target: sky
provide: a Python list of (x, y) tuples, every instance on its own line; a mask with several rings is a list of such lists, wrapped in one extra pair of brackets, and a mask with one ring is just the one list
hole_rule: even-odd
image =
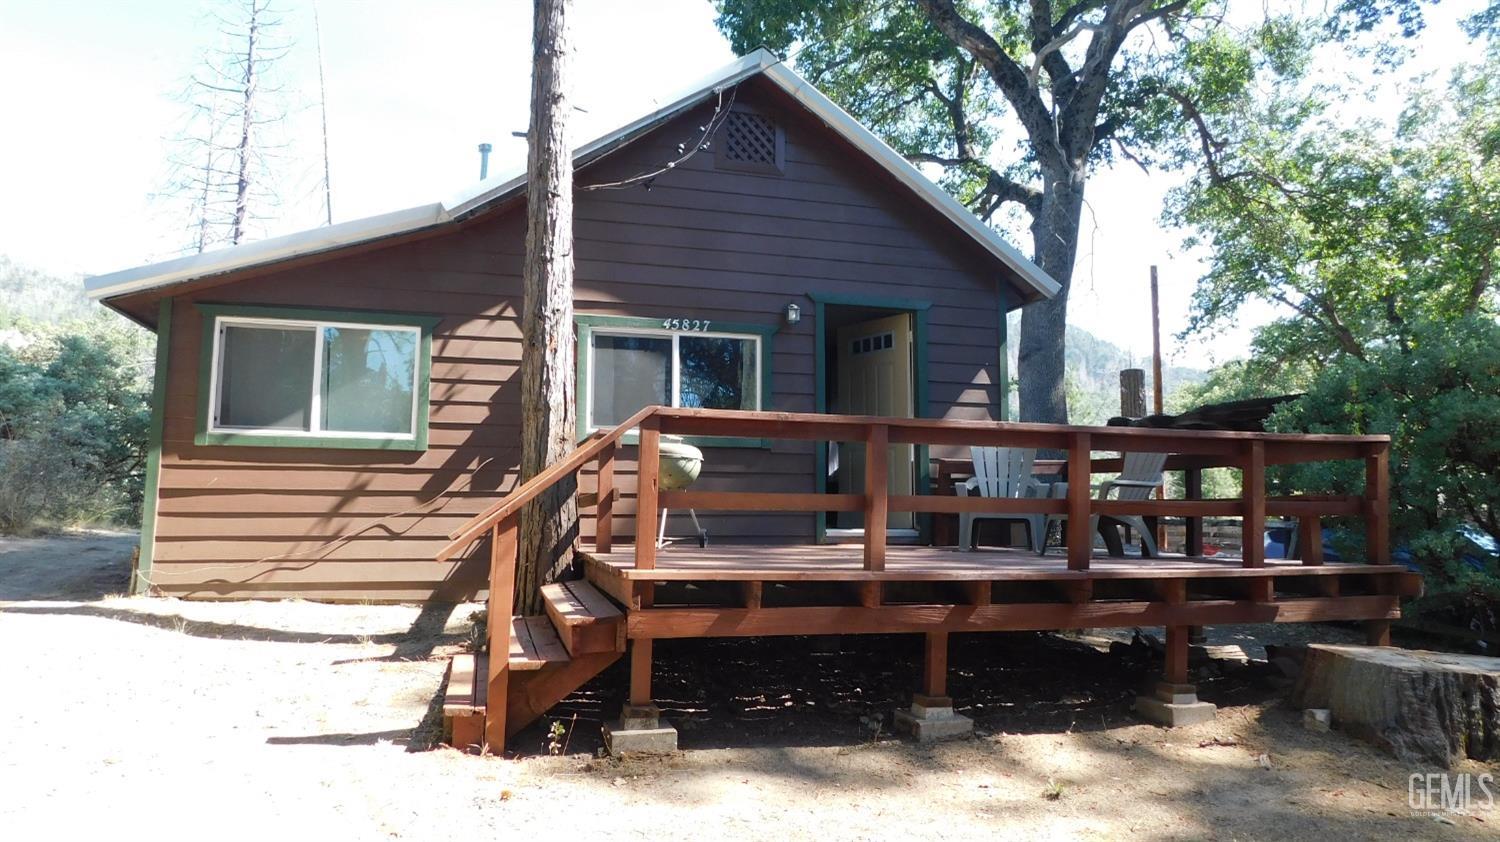
[[(204, 55), (219, 39), (212, 0), (0, 0), (0, 256), (61, 275), (104, 273), (178, 255), (189, 240), (180, 206), (159, 194), (170, 180), (169, 159), (186, 118), (181, 93)], [(326, 86), (334, 220), (342, 221), (441, 200), (478, 178), (478, 142), (492, 142), (491, 174), (522, 164), (529, 97), (531, 1), (519, 0), (317, 0)], [(1182, 252), (1182, 232), (1163, 229), (1158, 221), (1163, 195), (1180, 177), (1123, 164), (1095, 173), (1090, 182), (1069, 313), (1070, 322), (1116, 344), (1143, 362), (1150, 354), (1149, 270), (1160, 267), (1164, 349), (1169, 363), (1202, 367), (1245, 355), (1251, 329), (1275, 315), (1269, 307), (1249, 306), (1238, 328), (1214, 337), (1179, 341), (1203, 255)], [(734, 58), (707, 0), (575, 0), (575, 101), (580, 109), (577, 138), (593, 137), (632, 118)], [(316, 227), (323, 219), (316, 49), (312, 0), (281, 0), (281, 39), (292, 47), (277, 69), (289, 115), (280, 133), (288, 173), (274, 220), (251, 231), (260, 237)], [(1460, 35), (1455, 23), (1473, 3), (1459, 0), (1434, 9), (1420, 49), (1403, 72), (1385, 81), (1365, 107), (1394, 114), (1412, 73), (1439, 73), (1476, 54)]]

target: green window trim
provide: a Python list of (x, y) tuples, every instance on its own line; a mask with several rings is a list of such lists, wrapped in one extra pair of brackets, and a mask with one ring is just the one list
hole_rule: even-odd
[[(576, 356), (576, 412), (578, 436), (581, 441), (592, 432), (588, 411), (590, 347), (595, 329), (649, 330), (690, 336), (698, 332), (691, 330), (677, 330), (664, 327), (669, 318), (636, 317), (580, 314), (574, 318), (577, 337)], [(708, 320), (708, 333), (753, 335), (759, 337), (760, 408), (768, 411), (773, 405), (773, 341), (780, 325), (771, 325)], [(684, 441), (700, 447), (739, 448), (770, 448), (771, 441), (764, 439), (711, 436), (684, 436)], [(623, 444), (632, 445), (637, 443), (637, 434), (630, 433), (621, 438)]]
[[(350, 310), (284, 306), (205, 304), (195, 305), (204, 318), (199, 363), (197, 427), (194, 442), (201, 446), (234, 446), (399, 451), (424, 451), (428, 448), (432, 335), (441, 316), (388, 311)], [(328, 435), (260, 434), (210, 431), (215, 340), (218, 322), (220, 318), (272, 319), (389, 326), (416, 329), (420, 332), (414, 400), (416, 405), (413, 436), (389, 438)]]

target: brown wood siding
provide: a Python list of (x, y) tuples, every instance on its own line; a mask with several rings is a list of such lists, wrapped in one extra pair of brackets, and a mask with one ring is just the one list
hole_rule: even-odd
[[(486, 567), (478, 557), (446, 565), (431, 561), (449, 531), (515, 486), (519, 416), (519, 303), (524, 217), (512, 208), (451, 233), (177, 293), (171, 342), (154, 581), (163, 592), (203, 598), (234, 597), (403, 600), (481, 596)], [(702, 154), (643, 189), (581, 192), (577, 202), (576, 301), (579, 314), (699, 318), (777, 326), (791, 301), (805, 308), (802, 324), (782, 327), (773, 340), (773, 409), (813, 411), (816, 356), (810, 292), (928, 300), (929, 411), (938, 417), (990, 419), (996, 402), (997, 279), (994, 267), (908, 195), (878, 178), (825, 130), (750, 86), (739, 100), (770, 106), (786, 130), (786, 174), (766, 175), (717, 169), (713, 154)], [(202, 322), (196, 302), (288, 305), (441, 314), (433, 339), (429, 449), (418, 453), (325, 449), (195, 446)], [(782, 442), (767, 449), (709, 449), (701, 490), (812, 490), (814, 486), (811, 444)], [(580, 173), (580, 185), (612, 180), (656, 168), (708, 118), (704, 109), (673, 122)], [(808, 541), (813, 537), (813, 517), (805, 514), (704, 514), (715, 542)], [(628, 493), (616, 529), (629, 533), (634, 469), (628, 447), (616, 476)], [(156, 296), (148, 293), (125, 305), (136, 312)], [(668, 533), (685, 534), (686, 524), (673, 517)]]

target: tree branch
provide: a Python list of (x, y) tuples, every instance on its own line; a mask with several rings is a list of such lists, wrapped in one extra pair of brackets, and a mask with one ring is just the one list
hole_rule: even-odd
[(1040, 164), (1048, 169), (1065, 167), (1066, 159), (1057, 143), (1056, 125), (1050, 112), (1028, 79), (1026, 73), (989, 33), (960, 14), (951, 0), (914, 0), (936, 28), (958, 46), (974, 57), (985, 69), (1015, 111), (1031, 142)]
[(1047, 71), (1052, 86), (1053, 100), (1070, 98), (1074, 84), (1074, 72), (1060, 52), (1061, 47), (1078, 34), (1080, 27), (1056, 29), (1052, 21), (1053, 11), (1051, 0), (1031, 0), (1031, 47), (1034, 55), (1032, 67), (1028, 75), (1033, 88), (1037, 86), (1037, 78), (1042, 68)]
[(986, 185), (979, 198), (992, 197), (994, 201), (983, 216), (987, 219), (1002, 203), (1011, 202), (1020, 204), (1034, 215), (1039, 211), (1043, 195), (1039, 189), (1013, 180), (992, 169), (988, 172)]
[(974, 162), (971, 158), (964, 157), (954, 157), (942, 156), (930, 153), (912, 153), (903, 156), (909, 161), (916, 164), (934, 164), (946, 167), (955, 167)]
[(1495, 252), (1497, 245), (1496, 241), (1500, 236), (1500, 231), (1493, 232), (1489, 243), (1482, 251), (1480, 271), (1476, 275), (1468, 293), (1464, 312), (1470, 314), (1476, 312), (1493, 278)]
[[(1176, 102), (1195, 128), (1211, 183), (1215, 186), (1227, 188), (1234, 181), (1255, 178), (1269, 184), (1289, 199), (1294, 201), (1311, 195), (1306, 191), (1292, 187), (1277, 177), (1265, 172), (1246, 170), (1229, 173), (1224, 172), (1219, 156), (1226, 144), (1214, 137), (1200, 109), (1186, 94), (1174, 89), (1164, 89), (1163, 93)], [(1243, 198), (1251, 198), (1241, 194)]]

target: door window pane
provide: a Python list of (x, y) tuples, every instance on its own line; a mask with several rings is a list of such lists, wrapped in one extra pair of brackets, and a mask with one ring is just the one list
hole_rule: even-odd
[(405, 435), (412, 432), (412, 410), (418, 334), (414, 331), (326, 326), (324, 330), (323, 379), (321, 397), (322, 429), (333, 432), (385, 433)]
[(591, 423), (595, 426), (611, 426), (620, 423), (647, 405), (671, 405), (672, 363), (672, 341), (670, 337), (616, 336), (594, 334), (594, 349), (591, 374), (592, 414)]
[(227, 325), (222, 330), (217, 425), (223, 427), (306, 431), (310, 429), (314, 350), (316, 331), (310, 327), (287, 327)]
[(755, 343), (752, 339), (684, 335), (679, 338), (679, 353), (681, 369), (680, 406), (691, 408), (754, 410), (758, 404), (758, 378)]

